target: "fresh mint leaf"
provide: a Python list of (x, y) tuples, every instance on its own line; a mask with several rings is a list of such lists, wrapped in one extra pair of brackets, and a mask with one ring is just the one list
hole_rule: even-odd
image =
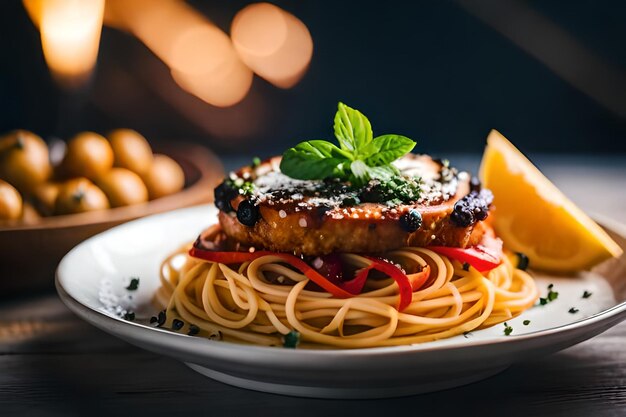
[(339, 142), (341, 149), (350, 152), (356, 157), (359, 153), (366, 145), (372, 141), (373, 135), (371, 125), (367, 117), (357, 110), (353, 109), (346, 105), (340, 102), (338, 105), (338, 110), (334, 119), (334, 133)]
[(341, 169), (340, 165), (347, 160), (345, 152), (340, 149), (332, 143), (321, 140), (313, 140), (302, 142), (286, 151), (283, 156), (281, 161), (280, 168), (281, 172), (290, 177), (303, 180), (320, 179), (332, 176), (336, 174), (340, 174)]
[(382, 166), (391, 164), (395, 160), (410, 152), (414, 147), (416, 143), (412, 140), (402, 135), (388, 134), (386, 135), (378, 136), (367, 146), (362, 155), (365, 159), (366, 164), (372, 167)]

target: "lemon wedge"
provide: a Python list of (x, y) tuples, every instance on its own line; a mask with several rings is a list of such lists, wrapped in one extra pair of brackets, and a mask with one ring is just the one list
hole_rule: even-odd
[(484, 186), (493, 192), (495, 209), (493, 223), (496, 231), (509, 249), (525, 253), (529, 258), (531, 268), (561, 273), (587, 269), (607, 259), (620, 256), (624, 251), (608, 236), (606, 232), (571, 201), (532, 164), (516, 147), (497, 131), (492, 130), (489, 135), (480, 168), (480, 178)]

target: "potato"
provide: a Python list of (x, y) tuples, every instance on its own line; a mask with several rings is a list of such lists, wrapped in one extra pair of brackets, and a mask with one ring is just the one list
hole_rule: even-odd
[(24, 130), (16, 130), (0, 138), (0, 178), (8, 182), (25, 194), (30, 194), (37, 185), (47, 180), (50, 176), (52, 169), (49, 160), (48, 149), (44, 141), (38, 136), (31, 132)]
[(105, 194), (99, 188), (86, 178), (76, 178), (67, 181), (60, 186), (55, 202), (55, 214), (63, 215), (64, 214), (72, 214), (105, 209), (109, 208), (109, 202)]
[(130, 129), (116, 129), (108, 134), (108, 138), (114, 153), (114, 166), (128, 169), (140, 175), (149, 170), (153, 160), (152, 150), (147, 140), (142, 135), (135, 131)]
[(139, 176), (130, 170), (123, 168), (116, 167), (100, 177), (97, 181), (97, 185), (102, 189), (108, 198), (112, 207), (118, 207), (141, 203), (148, 201), (148, 192), (146, 187)]
[(28, 202), (24, 202), (23, 206), (21, 219), (21, 223), (25, 225), (35, 225), (41, 220), (41, 216), (39, 212)]
[(85, 177), (92, 180), (96, 179), (110, 170), (113, 165), (114, 156), (111, 146), (107, 140), (101, 135), (91, 132), (83, 132), (76, 135), (67, 145), (67, 152), (62, 163), (62, 170), (66, 175), (80, 177)]
[(18, 191), (10, 184), (4, 181), (0, 180), (0, 220), (11, 220), (20, 218), (22, 214), (23, 206), (22, 198)]
[(46, 216), (53, 215), (55, 208), (55, 204), (61, 185), (60, 183), (52, 182), (46, 182), (38, 185), (34, 190), (33, 195), (34, 204), (37, 209), (42, 215)]
[(184, 187), (185, 179), (183, 171), (179, 164), (169, 157), (165, 155), (156, 154), (151, 167), (142, 177), (143, 180), (148, 190), (150, 200), (174, 193), (179, 191)]

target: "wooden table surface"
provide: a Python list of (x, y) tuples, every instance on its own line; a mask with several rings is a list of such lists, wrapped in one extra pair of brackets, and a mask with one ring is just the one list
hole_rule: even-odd
[[(517, 364), (500, 374), (481, 382), (446, 391), (398, 399), (350, 401), (293, 398), (250, 391), (228, 386), (201, 376), (177, 361), (141, 350), (104, 333), (81, 321), (66, 309), (53, 292), (34, 295), (6, 298), (0, 301), (0, 416), (39, 415), (43, 416), (124, 415), (142, 416), (191, 414), (217, 416), (279, 416), (382, 415), (401, 410), (411, 416), (427, 415), (536, 416), (626, 416), (626, 322), (593, 339), (553, 355)], [(626, 223), (626, 156), (594, 157), (544, 157), (536, 158), (541, 168), (570, 196), (585, 209)], [(474, 167), (477, 158), (459, 156), (456, 160), (459, 166)], [(240, 160), (231, 158), (225, 166), (234, 167)]]

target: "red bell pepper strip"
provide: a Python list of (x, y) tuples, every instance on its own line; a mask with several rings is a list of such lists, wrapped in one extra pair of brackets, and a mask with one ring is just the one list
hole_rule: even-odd
[[(407, 276), (401, 270), (391, 263), (384, 260), (366, 256), (366, 258), (373, 262), (370, 266), (375, 269), (386, 274), (395, 280), (399, 288), (400, 300), (398, 310), (401, 311), (405, 309), (411, 303), (413, 290), (411, 282)], [(424, 281), (428, 275), (424, 274)]]
[(374, 267), (374, 263), (369, 265), (359, 270), (359, 271), (352, 280), (346, 281), (343, 283), (342, 287), (348, 291), (354, 294), (359, 294), (362, 290), (364, 286), (367, 279), (369, 273)]
[(383, 272), (395, 280), (399, 287), (400, 301), (398, 308), (401, 311), (411, 303), (413, 289), (421, 287), (429, 276), (431, 270), (428, 266), (415, 276), (414, 281), (410, 280), (403, 272), (391, 263), (372, 257), (365, 257), (373, 262), (361, 270), (352, 280), (341, 283), (341, 286), (336, 285), (323, 276), (301, 259), (290, 254), (265, 251), (245, 252), (222, 252), (205, 250), (193, 247), (189, 252), (190, 256), (209, 261), (227, 264), (239, 263), (253, 260), (266, 255), (276, 256), (298, 269), (308, 278), (327, 292), (338, 298), (349, 298), (360, 293), (365, 283), (369, 271), (373, 269)]
[(440, 246), (430, 246), (426, 248), (437, 253), (470, 265), (480, 272), (486, 272), (491, 270), (500, 265), (503, 256), (502, 247), (502, 241), (498, 238), (493, 237), (485, 234), (481, 243), (469, 248), (460, 248)]
[(190, 249), (189, 255), (204, 260), (226, 264), (240, 263), (253, 260), (263, 256), (269, 255), (278, 257), (300, 270), (304, 275), (320, 287), (334, 296), (340, 298), (349, 298), (354, 295), (332, 283), (316, 271), (302, 260), (292, 255), (283, 253), (277, 253), (266, 251), (244, 252), (229, 252), (209, 251), (200, 249), (195, 247)]

